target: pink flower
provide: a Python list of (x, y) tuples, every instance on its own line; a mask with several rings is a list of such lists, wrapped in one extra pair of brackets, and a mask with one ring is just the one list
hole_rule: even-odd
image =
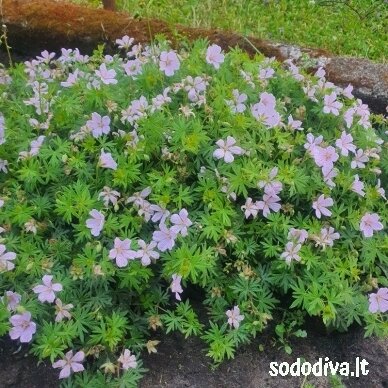
[(99, 165), (104, 168), (108, 168), (114, 170), (118, 169), (117, 168), (117, 164), (114, 160), (111, 154), (112, 153), (105, 153), (103, 149), (102, 148), (101, 153), (99, 159)]
[(342, 90), (342, 94), (349, 99), (353, 99), (354, 97), (353, 93), (352, 95), (353, 87), (350, 83), (347, 87)]
[(321, 228), (321, 232), (320, 236), (312, 236), (316, 243), (316, 246), (321, 246), (325, 249), (326, 245), (332, 247), (335, 240), (340, 238), (340, 234), (336, 232), (335, 232), (334, 228), (330, 227), (326, 227), (322, 229)]
[(365, 168), (365, 163), (369, 161), (369, 157), (366, 155), (362, 149), (358, 149), (355, 154), (355, 156), (351, 163), (351, 167), (352, 169), (359, 168)]
[(134, 260), (137, 256), (136, 251), (130, 249), (131, 243), (130, 239), (121, 240), (116, 237), (114, 241), (114, 248), (110, 250), (109, 254), (109, 258), (116, 261), (117, 266), (121, 268), (127, 266), (129, 260)]
[(109, 70), (106, 68), (106, 64), (104, 63), (100, 65), (99, 70), (96, 70), (95, 73), (98, 77), (99, 76), (102, 82), (107, 85), (110, 84), (117, 84), (118, 81), (115, 79), (116, 73), (114, 69)]
[(153, 241), (157, 242), (157, 246), (158, 248), (161, 252), (165, 252), (166, 250), (170, 250), (174, 247), (177, 234), (171, 229), (173, 228), (168, 229), (166, 225), (164, 223), (160, 223), (159, 226), (160, 230), (158, 231), (154, 231), (153, 234), (153, 238), (152, 236)]
[(19, 338), (21, 343), (27, 343), (31, 341), (33, 335), (36, 331), (36, 324), (31, 321), (31, 313), (27, 311), (22, 314), (17, 314), (12, 316), (9, 320), (13, 327), (11, 329), (9, 333), (11, 340), (15, 340)]
[(252, 201), (252, 198), (248, 197), (246, 200), (246, 201), (245, 205), (241, 206), (241, 210), (245, 211), (244, 212), (245, 218), (248, 219), (251, 215), (253, 218), (257, 217), (258, 213), (260, 209), (259, 204), (258, 206), (257, 201), (255, 202)]
[(89, 212), (89, 215), (93, 218), (91, 218), (86, 221), (86, 225), (90, 230), (91, 228), (91, 234), (94, 236), (99, 236), (103, 228), (105, 221), (105, 217), (102, 213), (95, 209), (93, 209), (93, 210)]
[(323, 136), (318, 136), (316, 139), (313, 134), (309, 133), (308, 133), (306, 137), (307, 141), (304, 145), (304, 147), (309, 153), (313, 155), (316, 147), (320, 145), (321, 144), (323, 140)]
[(43, 303), (46, 302), (53, 303), (55, 299), (55, 293), (58, 292), (62, 291), (63, 287), (60, 283), (52, 283), (53, 276), (51, 275), (44, 275), (42, 279), (43, 284), (41, 285), (35, 286), (33, 289), (34, 293), (39, 294), (38, 296), (38, 300)]
[(314, 201), (312, 206), (314, 210), (315, 208), (316, 217), (320, 219), (321, 215), (330, 216), (331, 216), (332, 212), (326, 208), (329, 207), (333, 205), (334, 204), (333, 199), (329, 197), (327, 199), (323, 194), (321, 195), (320, 195), (316, 201)]
[(281, 209), (281, 205), (278, 203), (281, 199), (277, 195), (269, 194), (264, 194), (263, 197), (263, 201), (258, 201), (256, 202), (260, 210), (263, 210), (263, 216), (267, 218), (271, 211), (277, 212)]
[(369, 295), (369, 311), (372, 313), (377, 313), (379, 312), (384, 313), (388, 311), (388, 288), (382, 288), (378, 289), (377, 293), (373, 293)]
[(133, 59), (135, 60), (130, 60), (126, 62), (122, 65), (127, 75), (132, 77), (134, 80), (135, 78), (134, 76), (138, 75), (142, 73), (142, 69), (143, 63), (140, 59)]
[(96, 112), (92, 112), (92, 119), (87, 121), (86, 125), (91, 131), (92, 129), (92, 134), (94, 138), (98, 138), (104, 134), (109, 134), (110, 130), (110, 118), (107, 116), (102, 116)]
[(162, 51), (160, 55), (160, 59), (159, 66), (160, 70), (164, 72), (166, 76), (173, 76), (175, 72), (175, 71), (179, 70), (180, 66), (180, 62), (178, 57), (176, 53), (173, 51), (168, 51), (170, 52)]
[(125, 370), (129, 370), (127, 369), (133, 368), (133, 369), (137, 367), (137, 363), (135, 355), (131, 355), (131, 353), (129, 349), (125, 349), (123, 353), (120, 356), (118, 360), (122, 365), (122, 368)]
[(60, 373), (59, 378), (61, 379), (69, 377), (73, 370), (74, 373), (84, 371), (84, 366), (80, 363), (84, 361), (85, 355), (83, 351), (78, 351), (73, 357), (73, 351), (71, 350), (65, 354), (65, 358), (57, 361), (53, 364), (53, 368), (60, 368), (62, 369)]
[(215, 69), (219, 69), (220, 66), (224, 61), (225, 56), (222, 54), (222, 50), (221, 47), (215, 44), (212, 44), (212, 45), (208, 47), (206, 54), (206, 62), (209, 64), (213, 65)]
[(269, 173), (268, 178), (268, 179), (264, 181), (259, 181), (257, 185), (259, 188), (263, 188), (266, 194), (271, 195), (276, 195), (280, 193), (282, 189), (282, 183), (279, 181), (275, 181), (275, 177), (277, 176), (278, 172), (278, 167), (273, 167)]
[(121, 49), (125, 49), (127, 50), (130, 48), (134, 41), (134, 38), (130, 38), (127, 34), (120, 39), (116, 39), (115, 43), (119, 46), (117, 47)]
[(142, 241), (141, 239), (137, 241), (141, 249), (139, 249), (136, 253), (136, 257), (141, 259), (141, 262), (143, 266), (147, 266), (151, 264), (151, 260), (155, 261), (160, 257), (159, 253), (155, 250), (154, 250), (157, 244), (155, 241), (151, 241), (148, 245), (143, 239)]
[(62, 321), (65, 318), (70, 319), (72, 315), (70, 315), (72, 314), (68, 311), (74, 307), (73, 304), (68, 304), (64, 305), (60, 299), (58, 297), (55, 301), (56, 307), (55, 305), (56, 314), (55, 321), (58, 322)]
[(331, 179), (335, 177), (338, 175), (338, 171), (329, 165), (330, 166), (323, 166), (321, 170), (323, 175), (323, 179), (326, 184), (331, 188), (335, 187), (335, 182)]
[(323, 112), (326, 113), (331, 113), (338, 117), (339, 114), (339, 109), (341, 109), (343, 105), (343, 104), (336, 100), (337, 99), (337, 95), (334, 91), (329, 95), (325, 95), (324, 100), (324, 105)]
[(213, 154), (213, 157), (217, 159), (221, 159), (223, 158), (226, 163), (231, 163), (235, 160), (233, 155), (240, 155), (244, 153), (244, 150), (238, 146), (235, 145), (236, 141), (233, 137), (229, 136), (228, 136), (226, 141), (225, 141), (221, 139), (216, 142), (216, 143), (220, 148), (216, 149)]
[(299, 229), (291, 228), (288, 234), (288, 239), (291, 240), (291, 239), (295, 241), (297, 243), (303, 244), (306, 240), (308, 237), (308, 232), (304, 229)]
[(275, 72), (275, 70), (273, 68), (269, 67), (268, 68), (260, 69), (259, 74), (259, 79), (264, 80), (272, 78)]
[(275, 110), (276, 100), (272, 94), (264, 92), (260, 94), (260, 99), (259, 103), (254, 104), (251, 108), (251, 112), (254, 117), (260, 122), (261, 122), (269, 128), (273, 128), (281, 124), (281, 117), (279, 113)]
[(338, 161), (339, 156), (336, 152), (334, 147), (330, 146), (329, 146), (325, 148), (318, 146), (317, 146), (313, 148), (312, 156), (313, 155), (316, 166), (328, 168), (333, 168), (334, 166), (334, 162)]
[(180, 295), (183, 291), (181, 284), (182, 277), (180, 275), (174, 274), (172, 276), (172, 282), (170, 286), (172, 294), (173, 293), (175, 293), (175, 296), (177, 300), (181, 300), (181, 296)]
[(354, 177), (354, 182), (352, 183), (351, 190), (359, 195), (363, 197), (365, 196), (365, 192), (363, 191), (364, 187), (364, 183), (359, 180), (359, 177), (357, 173)]
[(356, 148), (354, 144), (352, 143), (353, 139), (353, 138), (351, 134), (347, 134), (346, 131), (342, 131), (342, 133), (340, 139), (336, 140), (336, 146), (340, 149), (341, 153), (341, 155), (346, 156), (348, 156), (349, 152), (353, 152), (354, 153), (356, 152)]
[(360, 225), (360, 230), (366, 238), (374, 236), (373, 235), (374, 231), (379, 231), (383, 229), (383, 224), (378, 220), (380, 219), (379, 215), (375, 213), (371, 214), (372, 213), (367, 213), (361, 218)]
[(242, 315), (240, 314), (240, 310), (238, 306), (234, 306), (233, 309), (225, 311), (228, 318), (228, 322), (231, 327), (237, 329), (239, 328), (240, 324), (240, 322), (244, 319), (244, 315)]
[(288, 242), (286, 245), (285, 251), (281, 254), (281, 258), (284, 258), (287, 264), (290, 264), (292, 260), (300, 261), (301, 258), (300, 257), (298, 254), (301, 248), (301, 244), (296, 244), (293, 242)]
[(6, 252), (6, 246), (2, 244), (0, 244), (0, 273), (4, 271), (5, 272), (14, 269), (15, 265), (12, 261), (16, 259), (16, 253), (12, 252)]
[(21, 299), (21, 295), (17, 293), (10, 291), (6, 291), (5, 296), (2, 298), (0, 298), (1, 301), (5, 300), (4, 301), (7, 305), (7, 310), (10, 311), (15, 311), (18, 306), (19, 306)]
[(187, 228), (191, 226), (192, 224), (191, 220), (188, 217), (188, 213), (186, 209), (181, 209), (179, 213), (177, 214), (172, 214), (170, 220), (172, 224), (174, 224), (171, 228), (171, 229), (175, 234), (179, 234), (179, 233), (183, 236), (187, 236), (188, 232)]
[(120, 197), (120, 193), (117, 191), (113, 190), (107, 186), (104, 186), (103, 191), (99, 193), (98, 198), (103, 198), (104, 204), (107, 207), (111, 201), (112, 205), (116, 205), (117, 203), (118, 197)]
[(243, 93), (241, 95), (237, 89), (233, 89), (232, 93), (233, 95), (233, 99), (231, 100), (225, 100), (226, 104), (231, 108), (232, 113), (241, 113), (245, 111), (246, 107), (244, 103), (247, 99), (247, 95)]
[(135, 192), (132, 196), (127, 199), (126, 203), (132, 203), (137, 206), (139, 206), (143, 203), (144, 199), (148, 197), (151, 192), (151, 188), (149, 187), (148, 187), (139, 192)]
[(67, 80), (63, 82), (61, 82), (61, 86), (64, 87), (71, 87), (77, 82), (79, 74), (79, 69), (77, 69), (73, 72), (75, 73), (69, 73)]
[(297, 130), (302, 131), (304, 128), (301, 127), (302, 123), (302, 121), (298, 120), (294, 120), (291, 114), (290, 116), (289, 114), (288, 119), (288, 124), (287, 124), (289, 128), (293, 130)]
[(152, 222), (156, 222), (165, 223), (165, 221), (170, 214), (170, 212), (164, 208), (154, 204), (150, 206), (150, 210), (153, 214), (151, 220)]
[(377, 186), (376, 184), (375, 188), (377, 192), (382, 198), (386, 200), (387, 199), (385, 195), (385, 189), (381, 187), (381, 181), (379, 178), (377, 181)]

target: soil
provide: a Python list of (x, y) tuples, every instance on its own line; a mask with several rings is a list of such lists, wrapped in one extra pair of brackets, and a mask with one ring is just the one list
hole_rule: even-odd
[[(158, 354), (143, 354), (144, 366), (150, 370), (141, 382), (140, 388), (182, 388), (186, 387), (197, 388), (284, 388), (302, 387), (303, 377), (270, 377), (269, 372), (269, 365), (272, 361), (293, 363), (300, 357), (313, 364), (321, 357), (329, 357), (331, 361), (349, 362), (352, 369), (356, 357), (364, 358), (370, 363), (368, 376), (341, 378), (347, 388), (388, 388), (388, 341), (374, 338), (364, 339), (362, 329), (354, 328), (345, 334), (337, 333), (323, 334), (312, 329), (308, 330), (308, 337), (304, 339), (297, 338), (291, 341), (293, 353), (288, 356), (284, 351), (272, 345), (272, 332), (265, 333), (256, 339), (255, 343), (240, 349), (233, 360), (225, 362), (212, 371), (210, 360), (206, 355), (205, 348), (201, 340), (194, 338), (185, 339), (179, 334), (172, 334), (158, 338), (162, 342), (157, 346)], [(18, 343), (5, 338), (0, 339), (0, 388), (50, 388), (59, 386), (58, 371), (53, 369), (49, 363), (38, 364), (35, 358), (28, 354), (28, 347), (24, 345), (20, 347)], [(335, 387), (329, 383), (328, 377), (309, 377), (304, 382), (313, 384), (315, 388)], [(259, 345), (264, 345), (264, 350), (259, 352)]]

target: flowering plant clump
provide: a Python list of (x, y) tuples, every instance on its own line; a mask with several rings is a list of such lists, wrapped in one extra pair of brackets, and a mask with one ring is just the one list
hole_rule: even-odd
[[(60, 378), (73, 380), (76, 386), (134, 386), (144, 373), (140, 353), (146, 349), (156, 352), (157, 336), (174, 331), (201, 337), (208, 345), (208, 355), (217, 363), (232, 357), (239, 345), (251, 341), (288, 302), (285, 319), (300, 323), (309, 316), (317, 316), (331, 329), (345, 330), (355, 322), (365, 326), (367, 335), (387, 335), (387, 236), (385, 230), (388, 211), (385, 189), (388, 166), (385, 119), (370, 113), (367, 106), (352, 96), (352, 87), (339, 88), (326, 80), (323, 66), (313, 75), (308, 75), (291, 60), (283, 64), (258, 55), (252, 59), (238, 49), (226, 53), (219, 47), (200, 40), (178, 52), (161, 39), (146, 47), (125, 36), (117, 41), (119, 53), (105, 56), (101, 47), (91, 57), (63, 48), (60, 56), (45, 51), (36, 59), (0, 72), (0, 233), (0, 335), (8, 334), (12, 339), (29, 344), (36, 357), (50, 359)], [(205, 313), (200, 320), (189, 299), (201, 289)]]

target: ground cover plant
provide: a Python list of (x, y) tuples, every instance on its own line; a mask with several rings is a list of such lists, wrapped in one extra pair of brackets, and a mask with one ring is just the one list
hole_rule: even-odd
[[(297, 53), (285, 65), (259, 55), (252, 59), (236, 48), (227, 53), (203, 40), (185, 44), (176, 52), (161, 38), (144, 47), (127, 36), (117, 40), (118, 55), (104, 55), (102, 46), (90, 57), (75, 50), (63, 49), (59, 55), (45, 51), (34, 60), (1, 71), (0, 130), (1, 193), (0, 198), (0, 333), (22, 343), (31, 343), (31, 352), (41, 359), (49, 359), (66, 387), (135, 386), (143, 373), (141, 351), (157, 352), (156, 332), (177, 332), (201, 337), (208, 346), (208, 355), (216, 364), (234, 356), (237, 348), (259, 336), (276, 314), (282, 318), (275, 331), (281, 345), (289, 352), (288, 336), (305, 336), (302, 326), (305, 319), (316, 316), (331, 330), (345, 330), (354, 323), (365, 326), (365, 335), (388, 335), (387, 238), (384, 228), (388, 213), (384, 188), (388, 163), (386, 138), (387, 130), (385, 118), (371, 114), (367, 106), (353, 97), (351, 85), (341, 89), (326, 81), (323, 61), (314, 76), (302, 71), (313, 62)], [(201, 307), (193, 306), (190, 295), (201, 294)]]
[[(182, 2), (178, 0), (116, 0), (118, 10), (126, 11), (136, 17), (150, 17), (165, 20), (172, 24), (179, 23), (193, 27), (219, 28), (242, 33), (247, 35), (311, 47), (323, 48), (334, 54), (360, 56), (383, 62), (387, 60), (386, 39), (386, 32), (388, 28), (388, 3), (384, 0), (335, 0), (331, 1), (321, 0), (268, 0), (246, 1), (211, 0), (205, 1), (191, 0)], [(74, 2), (85, 5), (101, 6), (101, 0), (73, 0)]]

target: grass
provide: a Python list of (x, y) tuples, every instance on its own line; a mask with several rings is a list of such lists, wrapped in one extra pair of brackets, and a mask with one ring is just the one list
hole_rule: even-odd
[[(217, 28), (236, 31), (248, 35), (306, 46), (323, 48), (335, 54), (358, 56), (386, 62), (388, 54), (388, 3), (383, 0), (335, 0), (331, 1), (293, 0), (116, 0), (119, 9), (130, 12), (133, 16), (159, 18), (170, 23), (178, 23), (193, 27)], [(100, 6), (100, 1), (95, 0), (72, 0), (78, 3)]]

